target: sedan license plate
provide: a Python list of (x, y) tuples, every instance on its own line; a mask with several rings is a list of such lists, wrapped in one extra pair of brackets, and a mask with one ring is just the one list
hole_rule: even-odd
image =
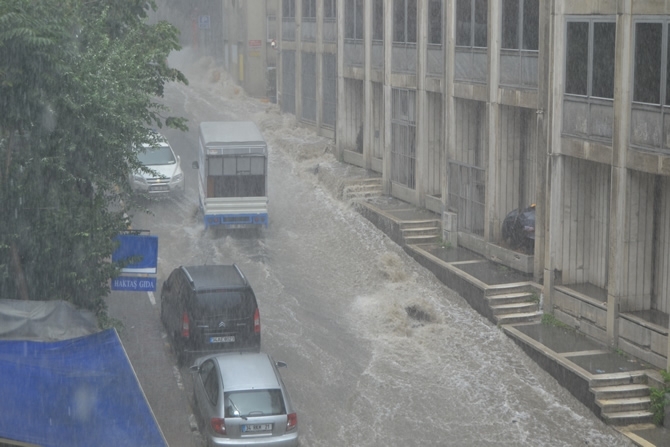
[(169, 190), (169, 186), (165, 185), (157, 185), (159, 186), (154, 186), (150, 187), (150, 191), (167, 191)]
[(242, 432), (254, 432), (271, 431), (272, 429), (272, 424), (255, 424), (251, 425), (242, 425), (241, 428)]
[(210, 337), (209, 342), (212, 343), (227, 343), (234, 342), (235, 340), (235, 336), (221, 336), (217, 337)]

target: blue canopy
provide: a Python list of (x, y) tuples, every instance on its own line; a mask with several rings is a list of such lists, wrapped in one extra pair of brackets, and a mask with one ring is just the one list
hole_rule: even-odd
[(92, 335), (56, 342), (0, 340), (0, 438), (44, 446), (73, 447), (168, 446), (115, 330), (109, 329)]

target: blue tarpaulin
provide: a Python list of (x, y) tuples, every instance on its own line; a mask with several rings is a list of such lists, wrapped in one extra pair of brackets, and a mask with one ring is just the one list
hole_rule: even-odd
[(168, 445), (142, 390), (115, 329), (109, 329), (92, 335), (55, 342), (0, 340), (0, 438), (44, 446), (73, 447), (166, 446)]

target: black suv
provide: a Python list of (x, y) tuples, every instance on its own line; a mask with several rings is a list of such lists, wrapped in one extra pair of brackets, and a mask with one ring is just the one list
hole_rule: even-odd
[(260, 317), (256, 297), (246, 278), (237, 265), (231, 265), (216, 265), (182, 266), (174, 270), (163, 284), (161, 292), (161, 320), (173, 340), (178, 362), (182, 366), (189, 357), (215, 351), (249, 350), (260, 352)]

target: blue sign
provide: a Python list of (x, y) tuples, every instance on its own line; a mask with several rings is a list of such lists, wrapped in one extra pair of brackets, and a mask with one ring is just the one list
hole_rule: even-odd
[(202, 29), (209, 29), (210, 27), (210, 16), (208, 15), (203, 15), (199, 16), (199, 28)]
[(132, 277), (120, 276), (112, 279), (111, 288), (112, 290), (127, 291), (156, 291), (156, 277)]
[(158, 250), (158, 237), (149, 235), (120, 235), (115, 238), (120, 242), (120, 245), (112, 255), (112, 261), (116, 263), (128, 260), (136, 257), (137, 261), (128, 265), (121, 270), (124, 273), (156, 274), (157, 270)]

